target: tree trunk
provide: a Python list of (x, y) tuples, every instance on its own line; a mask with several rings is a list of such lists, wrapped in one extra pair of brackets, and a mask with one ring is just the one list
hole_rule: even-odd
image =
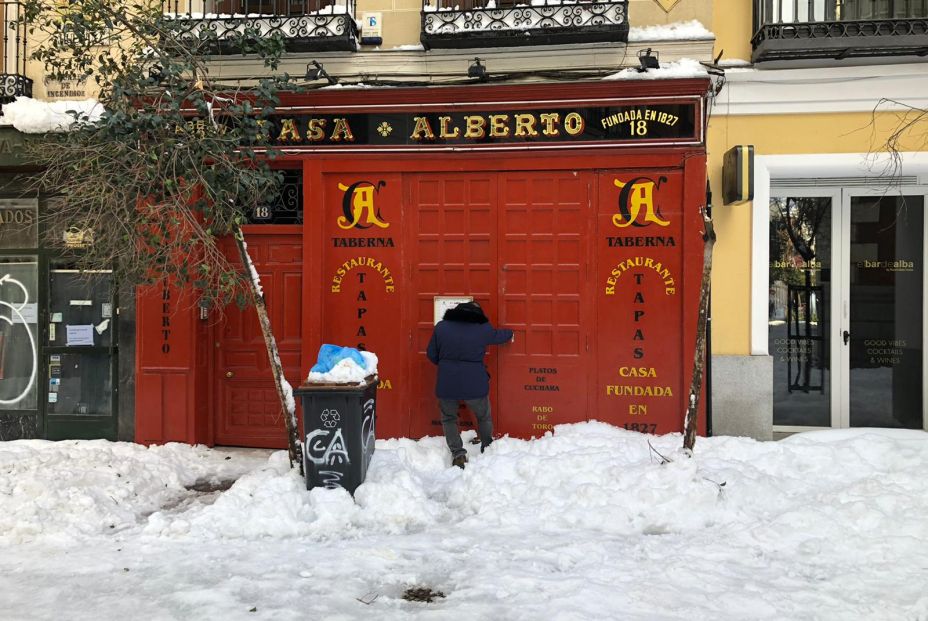
[(693, 375), (689, 393), (684, 425), (684, 449), (692, 451), (695, 443), (699, 400), (701, 392), (706, 361), (706, 332), (711, 278), (712, 254), (716, 237), (713, 223), (710, 216), (703, 209), (704, 229), (704, 246), (703, 269), (699, 303), (696, 346), (694, 354)]
[(301, 475), (303, 475), (303, 465), (295, 412), (295, 403), (291, 387), (284, 376), (278, 349), (258, 280), (258, 276), (246, 248), (242, 231), (237, 227), (233, 234), (250, 286), (252, 298), (264, 339), (276, 389), (280, 402), (287, 433), (289, 458), (291, 469), (296, 461), (299, 466)]

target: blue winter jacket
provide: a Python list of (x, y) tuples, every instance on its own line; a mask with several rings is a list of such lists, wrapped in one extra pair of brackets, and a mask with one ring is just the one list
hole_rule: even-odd
[(512, 339), (513, 331), (506, 329), (494, 329), (478, 305), (466, 302), (446, 311), (443, 319), (435, 327), (427, 349), (428, 359), (438, 366), (436, 396), (440, 399), (467, 400), (485, 397), (489, 395), (489, 375), (484, 363), (487, 345), (504, 343)]

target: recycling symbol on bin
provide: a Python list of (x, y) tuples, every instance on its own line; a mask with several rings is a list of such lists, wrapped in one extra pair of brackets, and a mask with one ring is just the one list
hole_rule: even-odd
[(326, 428), (333, 428), (337, 427), (340, 420), (340, 415), (336, 409), (324, 409), (321, 414), (322, 425)]

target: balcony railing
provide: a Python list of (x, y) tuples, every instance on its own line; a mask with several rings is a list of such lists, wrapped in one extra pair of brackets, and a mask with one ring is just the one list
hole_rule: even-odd
[(776, 60), (811, 59), (840, 59), (853, 57), (915, 55), (928, 55), (928, 0), (754, 0), (753, 61), (758, 62)]
[(423, 0), (421, 40), (425, 48), (465, 48), (600, 42), (627, 42), (629, 27), (627, 19), (628, 0)]
[(21, 5), (16, 2), (2, 2), (3, 20), (2, 44), (3, 48), (3, 65), (0, 74), (0, 105), (13, 101), (18, 96), (32, 97), (33, 81), (26, 77), (26, 27), (19, 22), (21, 15)]
[(247, 28), (261, 36), (278, 34), (284, 37), (288, 51), (328, 51), (357, 49), (358, 31), (355, 21), (355, 0), (162, 0), (162, 8), (165, 15), (177, 20), (181, 24), (182, 31), (192, 37), (199, 37), (202, 31), (212, 31), (219, 43), (219, 53), (235, 52), (228, 43), (235, 33), (243, 33)]

